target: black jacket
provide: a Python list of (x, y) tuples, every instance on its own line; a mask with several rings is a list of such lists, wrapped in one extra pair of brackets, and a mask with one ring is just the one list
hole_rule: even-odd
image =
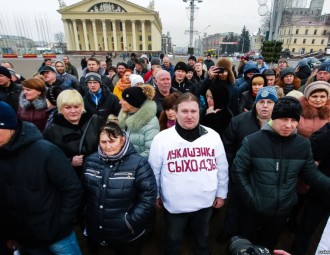
[(178, 90), (179, 92), (184, 93), (189, 92), (195, 94), (196, 94), (195, 92), (194, 85), (185, 77), (183, 81), (180, 83), (178, 83), (175, 79), (175, 75), (172, 79), (172, 82), (171, 87), (172, 87)]
[(82, 192), (82, 187), (71, 165), (61, 150), (56, 146), (42, 139), (42, 135), (35, 125), (23, 121), (21, 126), (17, 131), (12, 141), (4, 146), (0, 147), (0, 202), (1, 206), (0, 215), (0, 240), (6, 240), (13, 239), (26, 246), (37, 247), (47, 246), (69, 235), (73, 230), (74, 220), (76, 211), (80, 204)]
[(10, 83), (9, 87), (5, 87), (1, 85), (0, 86), (0, 101), (3, 101), (7, 103), (12, 106), (15, 110), (15, 112), (17, 112), (19, 104), (19, 97), (22, 90), (22, 86), (10, 81)]
[[(78, 90), (83, 97), (88, 91), (88, 89), (85, 76), (89, 72), (87, 68), (86, 67), (83, 71), (83, 76), (81, 76), (79, 82), (79, 86)], [(112, 93), (114, 88), (110, 78), (106, 75), (105, 74), (105, 70), (102, 69), (104, 68), (100, 68), (98, 72), (98, 73), (101, 77), (102, 85), (106, 86)]]
[(232, 174), (235, 185), (236, 185), (242, 201), (247, 207), (251, 207), (257, 212), (268, 216), (283, 215), (287, 215), (298, 201), (297, 196), (296, 187), (298, 176), (305, 182), (315, 188), (322, 190), (329, 196), (330, 194), (330, 179), (317, 170), (313, 157), (309, 140), (297, 134), (292, 134), (287, 137), (281, 136), (274, 132), (271, 126), (267, 125), (261, 130), (243, 139), (242, 146), (237, 153), (232, 170)]
[(95, 102), (91, 99), (91, 96), (88, 91), (84, 97), (84, 101), (85, 109), (88, 113), (92, 114), (96, 114), (102, 117), (105, 122), (110, 113), (111, 114), (118, 116), (119, 113), (121, 108), (118, 98), (108, 90), (108, 88), (104, 86), (102, 86), (102, 95), (100, 100), (96, 106)]
[(83, 183), (85, 188), (87, 200), (85, 215), (88, 237), (93, 241), (98, 243), (104, 241), (111, 243), (126, 243), (138, 237), (143, 233), (154, 210), (157, 193), (157, 187), (155, 178), (152, 170), (148, 162), (148, 159), (137, 154), (131, 142), (127, 152), (123, 157), (116, 161), (105, 162), (99, 158), (98, 152), (94, 153), (87, 158), (84, 166), (84, 172)]

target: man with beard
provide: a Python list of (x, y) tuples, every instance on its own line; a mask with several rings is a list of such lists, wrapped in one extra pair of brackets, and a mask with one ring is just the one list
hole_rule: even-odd
[(122, 77), (125, 70), (129, 68), (127, 64), (124, 62), (118, 62), (117, 65), (117, 73), (114, 77), (113, 75), (112, 82), (112, 83), (114, 87), (117, 83)]
[(72, 88), (77, 89), (78, 87), (78, 81), (76, 77), (75, 76), (68, 73), (66, 71), (64, 62), (57, 60), (55, 63), (55, 67), (58, 75), (62, 78), (64, 84), (67, 85), (71, 86)]
[(64, 56), (63, 59), (63, 61), (65, 65), (65, 72), (76, 77), (77, 80), (78, 78), (78, 73), (76, 67), (72, 65), (68, 56)]

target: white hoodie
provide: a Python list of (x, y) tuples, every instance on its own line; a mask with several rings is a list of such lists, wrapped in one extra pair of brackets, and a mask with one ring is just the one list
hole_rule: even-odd
[(218, 133), (211, 129), (203, 126), (208, 132), (192, 142), (184, 140), (177, 132), (174, 126), (159, 133), (155, 136), (152, 142), (149, 157), (149, 162), (154, 172), (156, 178), (158, 189), (158, 195), (162, 200), (165, 208), (171, 213), (181, 213), (194, 212), (204, 208), (211, 207), (216, 197), (224, 199), (227, 197), (228, 185), (228, 165), (223, 145)]

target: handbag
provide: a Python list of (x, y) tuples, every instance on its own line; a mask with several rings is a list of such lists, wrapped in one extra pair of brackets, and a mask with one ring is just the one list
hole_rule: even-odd
[(85, 138), (87, 132), (91, 122), (95, 115), (96, 117), (97, 115), (98, 114), (94, 114), (89, 120), (83, 133), (79, 143), (79, 148), (78, 150), (79, 154), (77, 155), (81, 155), (81, 153), (83, 142)]

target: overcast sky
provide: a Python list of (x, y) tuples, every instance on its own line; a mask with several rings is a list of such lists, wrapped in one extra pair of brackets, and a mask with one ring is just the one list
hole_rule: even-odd
[[(35, 40), (40, 40), (47, 39), (52, 41), (55, 33), (64, 31), (63, 26), (60, 16), (56, 10), (60, 8), (57, 0), (8, 0), (1, 3), (0, 16), (0, 34), (23, 35), (31, 38)], [(199, 10), (194, 25), (194, 30), (198, 31), (202, 37), (203, 33), (212, 34), (222, 32), (233, 32), (240, 33), (244, 24), (251, 33), (257, 32), (260, 25), (261, 16), (258, 13), (259, 4), (257, 0), (232, 0), (228, 1), (222, 0), (204, 0), (200, 3), (195, 2)], [(155, 0), (155, 10), (159, 12), (163, 27), (163, 34), (169, 32), (172, 37), (173, 43), (177, 46), (187, 46), (189, 42), (189, 34), (185, 34), (185, 30), (189, 30), (189, 20), (185, 9), (190, 5), (182, 0)], [(144, 7), (148, 6), (150, 0), (131, 0), (135, 3)], [(330, 0), (325, 0), (323, 13), (330, 13)], [(63, 0), (68, 5), (79, 2), (79, 0)], [(267, 2), (266, 6), (270, 9), (272, 0), (258, 0), (262, 2)], [(194, 39), (199, 37), (195, 34)], [(112, 0), (103, 0), (107, 2)], [(310, 0), (306, 2), (309, 5)]]

